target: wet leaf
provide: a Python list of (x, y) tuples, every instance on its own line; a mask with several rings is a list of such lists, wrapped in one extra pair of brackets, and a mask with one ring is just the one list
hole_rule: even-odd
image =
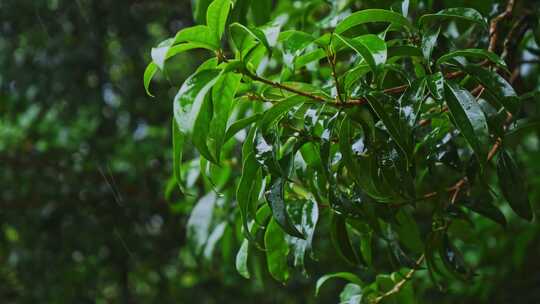
[(282, 178), (278, 178), (271, 187), (266, 197), (272, 211), (272, 215), (275, 220), (286, 233), (290, 235), (301, 239), (305, 239), (305, 237), (294, 225), (291, 220), (286, 207), (284, 199), (284, 190), (285, 182)]
[(335, 33), (341, 34), (352, 28), (362, 24), (374, 22), (386, 22), (390, 23), (410, 29), (413, 27), (409, 20), (400, 14), (390, 11), (382, 9), (368, 9), (356, 12), (350, 15), (342, 21), (336, 26)]
[(480, 163), (485, 163), (487, 153), (486, 149), (488, 130), (486, 119), (479, 105), (471, 94), (471, 93), (455, 84), (449, 81), (445, 83), (446, 101), (450, 112), (458, 128), (465, 139), (475, 152)]
[(488, 26), (486, 21), (482, 15), (477, 11), (471, 8), (448, 8), (440, 11), (435, 14), (427, 14), (420, 17), (419, 22), (419, 27), (425, 27), (430, 23), (436, 21), (444, 21), (449, 19), (453, 19), (464, 20), (470, 22), (475, 23), (481, 26), (486, 29)]
[(287, 263), (287, 259), (289, 252), (289, 247), (286, 241), (285, 234), (278, 223), (272, 218), (266, 230), (264, 239), (268, 269), (273, 278), (281, 282), (286, 282), (290, 275)]
[(317, 280), (316, 287), (315, 295), (318, 295), (321, 288), (328, 280), (336, 278), (340, 278), (343, 279), (360, 286), (364, 285), (363, 281), (356, 275), (352, 273), (348, 272), (336, 272), (338, 273), (327, 274), (321, 277)]
[(524, 219), (531, 221), (533, 217), (533, 214), (529, 200), (528, 195), (527, 187), (521, 170), (512, 156), (505, 150), (500, 152), (497, 164), (497, 173), (499, 180), (499, 184), (504, 197), (509, 203), (514, 212)]

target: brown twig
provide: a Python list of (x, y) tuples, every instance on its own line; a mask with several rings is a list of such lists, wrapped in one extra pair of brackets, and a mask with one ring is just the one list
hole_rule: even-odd
[(516, 0), (509, 0), (504, 11), (494, 18), (492, 20), (490, 23), (489, 33), (490, 39), (488, 50), (494, 52), (496, 47), (498, 37), (498, 33), (497, 30), (499, 22), (508, 17), (511, 16), (515, 1)]
[(379, 303), (386, 298), (390, 296), (399, 292), (407, 282), (411, 279), (414, 274), (419, 268), (420, 266), (423, 262), (425, 258), (425, 254), (422, 254), (416, 262), (414, 267), (403, 277), (403, 279), (394, 285), (392, 289), (380, 296), (374, 299), (371, 303), (373, 304), (377, 304)]

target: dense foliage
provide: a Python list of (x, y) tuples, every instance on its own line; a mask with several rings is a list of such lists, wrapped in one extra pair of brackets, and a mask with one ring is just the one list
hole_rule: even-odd
[[(220, 28), (206, 23), (207, 7), (213, 1), (123, 0), (1, 0), (0, 5), (0, 293), (0, 303), (305, 303), (337, 303), (343, 290), (343, 302), (358, 302), (361, 288), (365, 302), (380, 295), (410, 271), (425, 250), (434, 215), (444, 223), (452, 248), (462, 253), (471, 279), (456, 279), (435, 248), (435, 285), (424, 261), (399, 290), (414, 293), (414, 302), (426, 303), (540, 303), (540, 231), (535, 218), (532, 223), (519, 217), (505, 198), (505, 191), (521, 193), (514, 182), (507, 188), (498, 184), (497, 168), (502, 146), (472, 182), (462, 185), (452, 205), (453, 189), (445, 190), (472, 171), (464, 169), (474, 152), (442, 101), (436, 100), (426, 87), (423, 109), (416, 125), (398, 126), (398, 132), (411, 132), (410, 144), (423, 144), (414, 150), (406, 173), (414, 179), (416, 203), (403, 198), (408, 192), (388, 193), (398, 199), (387, 202), (375, 200), (355, 180), (341, 153), (341, 131), (349, 133), (353, 160), (361, 169), (363, 157), (370, 157), (374, 148), (393, 147), (400, 161), (403, 153), (367, 99), (360, 106), (350, 102), (378, 91), (403, 85), (427, 75), (454, 73), (465, 60), (497, 73), (514, 87), (520, 108), (508, 123), (501, 142), (518, 166), (534, 214), (538, 214), (540, 155), (538, 98), (539, 78), (538, 12), (534, 1), (516, 1), (508, 14), (498, 20), (493, 52), (504, 61), (505, 69), (496, 57), (471, 57), (470, 52), (453, 58), (440, 59), (452, 51), (476, 48), (488, 51), (492, 35), (484, 28), (507, 9), (507, 0), (463, 0), (409, 1), (385, 0), (337, 1), (237, 0), (231, 5), (219, 45), (222, 54), (201, 47), (180, 52), (160, 63), (149, 90), (155, 97), (148, 97), (140, 80), (151, 57), (151, 47), (194, 24)], [(212, 158), (220, 151), (220, 166), (202, 160), (194, 142), (186, 137), (179, 174), (183, 193), (174, 179), (172, 149), (173, 99), (188, 77), (203, 64), (241, 76), (227, 119), (223, 149), (208, 141), (207, 146)], [(309, 97), (271, 121), (267, 133), (259, 128), (266, 110), (295, 94), (251, 79), (238, 64), (234, 37), (247, 29), (254, 34), (245, 42), (256, 47), (243, 60), (251, 74), (323, 98), (325, 102), (338, 102), (325, 44), (319, 46), (320, 39), (351, 13), (378, 8), (405, 16), (412, 28), (400, 26), (385, 30), (393, 22), (369, 22), (340, 36), (352, 40), (371, 32), (386, 43), (386, 60), (374, 56), (378, 76), (363, 64), (362, 57), (334, 36), (335, 63), (342, 99), (348, 106), (325, 105)], [(257, 222), (248, 217), (252, 240), (246, 240), (236, 193), (242, 174), (242, 145), (253, 127), (258, 142), (281, 145), (255, 159), (269, 196), (261, 195), (258, 208), (279, 198), (279, 187), (283, 186), (283, 201), (293, 227), (304, 236), (312, 235), (310, 243), (288, 235), (276, 220), (269, 225), (271, 206), (262, 209)], [(471, 7), (483, 16), (482, 24), (452, 17), (440, 23), (431, 16), (422, 23), (441, 26), (429, 67), (417, 50), (425, 27), (419, 27), (419, 17), (453, 7)], [(475, 91), (478, 76), (466, 73), (445, 82), (455, 82), (478, 96), (491, 134), (483, 148), (490, 149), (496, 140), (504, 113), (494, 93)], [(482, 210), (472, 190), (481, 188), (478, 183), (490, 185), (494, 195), (488, 201), (502, 213), (506, 224)], [(343, 259), (333, 243), (343, 239), (343, 221), (357, 265)], [(330, 204), (328, 188), (330, 182), (351, 209), (340, 210)], [(302, 141), (307, 141), (295, 156), (293, 171), (287, 175), (274, 171), (288, 168), (285, 160)], [(402, 182), (387, 181), (389, 171), (381, 171), (382, 195)], [(330, 168), (321, 168), (320, 151), (323, 138), (327, 143)], [(253, 120), (231, 136), (234, 122), (258, 114)], [(372, 117), (372, 139), (366, 138), (360, 121)], [(393, 92), (379, 101), (388, 107), (405, 92)], [(273, 248), (271, 260), (284, 271), (268, 271), (267, 248)], [(298, 218), (307, 213), (318, 216), (312, 232), (308, 217), (301, 226)], [(209, 134), (218, 138), (223, 124), (210, 121)], [(417, 227), (421, 243), (413, 244), (408, 226)], [(371, 230), (372, 224), (358, 221), (375, 218), (381, 230)], [(261, 40), (267, 39), (272, 55), (259, 47)], [(207, 95), (225, 82), (220, 75)], [(348, 217), (356, 212), (373, 214), (355, 219)], [(280, 25), (277, 39), (267, 34)], [(272, 277), (277, 273), (288, 278), (285, 283)], [(331, 278), (324, 275), (342, 272), (352, 273)], [(311, 51), (321, 59), (308, 62)], [(326, 278), (315, 296), (318, 279)], [(440, 193), (425, 200), (423, 195), (435, 192)], [(423, 179), (420, 170), (431, 165)], [(342, 110), (330, 126), (329, 118)], [(232, 93), (215, 94), (223, 100)], [(362, 111), (351, 121), (351, 111)], [(363, 140), (365, 149), (352, 145)]]
[[(515, 155), (515, 148), (524, 142), (520, 136), (538, 125), (523, 108), (537, 96), (530, 90), (515, 91), (514, 82), (529, 74), (516, 62), (534, 41), (537, 22), (534, 12), (510, 2), (496, 7), (489, 21), (476, 8), (449, 7), (436, 11), (431, 2), (404, 1), (385, 8), (376, 8), (352, 1), (213, 1), (195, 1), (195, 16), (200, 25), (185, 28), (152, 49), (152, 59), (143, 76), (148, 94), (152, 77), (159, 71), (169, 78), (168, 64), (176, 55), (196, 49), (206, 49), (210, 56), (181, 86), (173, 101), (173, 176), (167, 192), (175, 191), (175, 182), (184, 196), (199, 197), (188, 221), (188, 240), (195, 255), (208, 258), (220, 239), (224, 255), (236, 250), (236, 270), (247, 279), (264, 267), (275, 280), (286, 283), (295, 271), (307, 274), (306, 260), (329, 255), (342, 272), (328, 273), (318, 279), (316, 293), (331, 277), (349, 280), (339, 297), (343, 303), (415, 303), (417, 298), (410, 282), (417, 271), (430, 278), (431, 286), (444, 290), (455, 280), (472, 281), (476, 273), (482, 273), (467, 256), (467, 235), (481, 216), (503, 226), (516, 215), (530, 222), (533, 218), (526, 178)], [(514, 10), (520, 9), (526, 15), (511, 19)], [(231, 234), (244, 239), (240, 245), (232, 242)], [(514, 213), (500, 211), (502, 200)]]

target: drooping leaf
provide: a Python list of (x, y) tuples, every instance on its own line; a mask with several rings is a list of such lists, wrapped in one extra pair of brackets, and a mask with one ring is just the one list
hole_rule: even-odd
[(174, 99), (174, 116), (179, 128), (179, 131), (185, 134), (192, 134), (194, 129), (195, 122), (199, 114), (206, 96), (212, 87), (216, 83), (220, 70), (203, 70), (189, 77), (183, 84)]
[(471, 8), (463, 8), (450, 8), (444, 9), (434, 14), (427, 14), (420, 17), (419, 22), (419, 27), (422, 28), (426, 26), (430, 23), (434, 21), (444, 21), (448, 19), (458, 19), (468, 21), (479, 25), (486, 29), (487, 29), (487, 23), (483, 16), (477, 11)]
[(213, 215), (213, 211), (216, 200), (216, 196), (214, 192), (210, 192), (198, 201), (191, 213), (187, 223), (187, 236), (190, 243), (197, 254), (201, 253), (203, 247), (207, 241), (210, 231), (210, 226)]
[(294, 107), (300, 105), (305, 101), (305, 97), (295, 95), (287, 98), (284, 100), (274, 104), (271, 108), (264, 112), (259, 124), (260, 129), (264, 131), (267, 130), (284, 115)]
[(339, 278), (346, 280), (350, 282), (361, 286), (365, 283), (356, 275), (352, 273), (348, 272), (339, 272), (337, 273), (327, 274), (321, 277), (317, 280), (316, 286), (315, 295), (318, 295), (321, 287), (330, 279)]
[(262, 114), (257, 113), (253, 115), (239, 120), (235, 122), (229, 126), (224, 137), (224, 142), (226, 142), (230, 139), (237, 133), (241, 130), (248, 126), (257, 121), (261, 118)]
[(382, 9), (367, 9), (365, 10), (359, 11), (352, 14), (343, 20), (336, 26), (335, 33), (341, 34), (352, 28), (362, 24), (373, 22), (386, 22), (390, 23), (410, 29), (414, 28), (413, 27), (409, 20), (400, 14), (390, 11)]
[(214, 252), (214, 249), (216, 245), (222, 237), (224, 233), (227, 226), (227, 222), (221, 222), (221, 223), (217, 225), (209, 236), (206, 244), (204, 248), (203, 254), (204, 258), (208, 261), (210, 261)]
[(305, 239), (305, 237), (294, 225), (291, 220), (286, 208), (284, 197), (284, 188), (285, 182), (282, 178), (278, 178), (271, 187), (266, 197), (272, 211), (272, 215), (275, 220), (286, 233), (290, 235), (298, 238)]
[(484, 163), (486, 158), (486, 146), (487, 142), (488, 128), (485, 116), (475, 99), (470, 92), (449, 81), (445, 82), (445, 91), (446, 101), (450, 112), (458, 128), (465, 139), (475, 152), (480, 163)]
[(506, 219), (504, 215), (492, 202), (492, 197), (488, 191), (483, 191), (482, 195), (477, 195), (473, 196), (465, 202), (460, 202), (460, 204), (476, 213), (488, 218), (499, 224), (504, 227), (506, 226)]
[(250, 275), (247, 262), (248, 262), (249, 250), (249, 242), (246, 238), (242, 242), (241, 246), (236, 256), (235, 263), (236, 269), (239, 274), (243, 277), (247, 279), (250, 279)]
[(219, 45), (219, 43), (223, 34), (228, 17), (230, 9), (232, 4), (231, 0), (214, 0), (208, 7), (207, 11), (207, 15), (206, 19), (207, 25), (211, 32), (215, 41), (215, 44)]
[(286, 241), (285, 234), (278, 223), (273, 218), (267, 227), (264, 237), (268, 270), (273, 278), (281, 282), (286, 282), (290, 275), (287, 263), (287, 259), (289, 252), (289, 247)]
[(360, 304), (362, 300), (363, 294), (363, 292), (361, 286), (352, 283), (348, 283), (345, 287), (340, 294), (340, 304)]
[(154, 97), (155, 96), (151, 94), (150, 89), (150, 85), (151, 81), (158, 69), (158, 67), (156, 63), (153, 62), (149, 63), (144, 72), (144, 74), (143, 78), (145, 90), (148, 96)]
[(504, 197), (509, 203), (514, 212), (524, 219), (531, 221), (533, 217), (533, 213), (531, 207), (528, 196), (527, 186), (523, 178), (522, 171), (518, 166), (516, 162), (509, 152), (505, 150), (500, 152), (497, 164), (497, 173), (499, 180), (499, 184)]
[(434, 48), (435, 48), (440, 31), (440, 27), (436, 26), (427, 28), (422, 36), (421, 48), (423, 56), (428, 64), (431, 64), (431, 56)]
[(427, 85), (432, 96), (437, 100), (442, 100), (444, 97), (444, 77), (442, 73), (441, 72), (437, 72), (437, 73), (427, 76)]
[(305, 237), (305, 239), (295, 238), (297, 237), (287, 237), (287, 240), (291, 246), (294, 257), (294, 266), (300, 268), (305, 274), (304, 260), (306, 252), (307, 251), (311, 250), (312, 243), (316, 225), (318, 220), (319, 212), (317, 204), (312, 200), (306, 200), (301, 202), (299, 201), (291, 203), (288, 209), (294, 223), (297, 228)]
[(253, 210), (255, 209), (253, 205), (256, 203), (253, 192), (256, 191), (255, 183), (260, 170), (259, 165), (255, 159), (254, 152), (249, 152), (243, 161), (242, 172), (236, 193), (236, 198), (238, 202), (244, 230), (244, 235), (250, 237), (248, 226), (249, 219), (255, 217)]
[(259, 41), (259, 37), (247, 27), (241, 24), (237, 23), (232, 23), (229, 27), (231, 35), (232, 40), (236, 49), (239, 53), (240, 57), (239, 59), (244, 60), (249, 53), (258, 45)]
[(471, 279), (472, 273), (467, 267), (461, 253), (450, 241), (446, 233), (443, 238), (441, 246), (439, 250), (443, 263), (445, 266), (453, 275), (462, 280), (467, 280)]
[(383, 105), (383, 101), (388, 101), (388, 98), (380, 93), (375, 92), (368, 95), (367, 99), (370, 105), (379, 118), (383, 123), (387, 129), (390, 135), (406, 156), (409, 156), (412, 152), (410, 140), (410, 131), (406, 127), (404, 123), (400, 121), (400, 117), (396, 113), (392, 113), (387, 110)]
[(486, 59), (496, 64), (502, 68), (507, 69), (506, 64), (498, 55), (494, 53), (484, 49), (478, 49), (471, 48), (465, 49), (457, 50), (450, 52), (442, 56), (437, 60), (436, 65), (440, 65), (448, 62), (457, 57), (461, 57), (482, 59)]
[(210, 95), (206, 95), (204, 99), (194, 123), (193, 127), (193, 131), (192, 142), (201, 155), (207, 160), (217, 164), (218, 162), (215, 157), (209, 149), (207, 140), (210, 129), (212, 118), (212, 100)]
[(371, 68), (374, 73), (377, 73), (381, 65), (385, 63), (387, 58), (387, 50), (386, 43), (380, 38), (376, 35), (370, 34), (360, 36), (353, 39), (345, 38), (336, 33), (335, 36), (352, 49), (360, 55), (361, 55)]
[(333, 245), (337, 251), (339, 256), (349, 264), (354, 265), (358, 264), (358, 257), (354, 249), (351, 244), (347, 230), (345, 219), (343, 216), (336, 214), (332, 214), (331, 218), (331, 222), (330, 233)]
[(424, 249), (424, 245), (420, 233), (420, 231), (415, 220), (406, 209), (402, 208), (396, 215), (396, 219), (395, 224), (391, 227), (395, 230), (399, 237), (399, 241), (408, 249), (414, 253), (422, 253)]
[(172, 134), (173, 156), (173, 172), (174, 178), (182, 193), (184, 192), (182, 177), (181, 172), (182, 159), (183, 149), (185, 138), (184, 134), (180, 131), (178, 126), (175, 120), (172, 120)]
[(229, 72), (222, 75), (218, 80), (212, 89), (213, 115), (209, 130), (208, 137), (214, 140), (215, 158), (219, 162), (223, 143), (225, 142), (225, 135), (227, 123), (233, 105), (234, 97), (239, 86), (241, 78), (241, 75)]
[(463, 67), (465, 71), (471, 75), (486, 88), (486, 90), (493, 94), (502, 105), (511, 113), (516, 114), (520, 106), (520, 101), (516, 94), (516, 93), (512, 86), (501, 76), (495, 72), (475, 65), (468, 65)]

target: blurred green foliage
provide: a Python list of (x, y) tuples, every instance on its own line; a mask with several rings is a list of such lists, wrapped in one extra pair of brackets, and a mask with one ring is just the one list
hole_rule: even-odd
[[(314, 281), (324, 273), (342, 271), (346, 265), (332, 253), (327, 227), (321, 227), (322, 233), (316, 243), (317, 263), (306, 257), (307, 276), (295, 272), (285, 286), (275, 282), (264, 268), (264, 254), (255, 254), (256, 263), (248, 282), (235, 271), (235, 255), (241, 243), (235, 226), (225, 228), (223, 236), (231, 239), (219, 243), (211, 254), (217, 259), (207, 259), (196, 256), (186, 239), (188, 218), (197, 199), (174, 191), (166, 198), (166, 191), (172, 182), (171, 133), (172, 98), (183, 81), (209, 56), (204, 51), (194, 51), (175, 57), (160, 80), (152, 83), (153, 100), (146, 96), (141, 79), (152, 46), (197, 21), (202, 24), (208, 1), (124, 0), (0, 0), (0, 186), (0, 302), (5, 303), (208, 303), (289, 303), (336, 302), (344, 284), (334, 281), (326, 283), (318, 298), (314, 297)], [(451, 282), (446, 292), (433, 287), (426, 273), (420, 271), (414, 284), (422, 303), (540, 303), (540, 232), (536, 218), (532, 224), (519, 219), (502, 200), (497, 201), (508, 221), (506, 229), (481, 216), (471, 215), (472, 223), (460, 223), (450, 228), (466, 258), (478, 272), (472, 283)], [(538, 125), (533, 124), (527, 131), (515, 132), (510, 139), (516, 143), (517, 158), (527, 174), (532, 205), (538, 215), (540, 191), (540, 146)], [(539, 46), (535, 43), (535, 18), (508, 66), (520, 66), (516, 89), (520, 93), (539, 89), (540, 83), (538, 64)], [(470, 6), (491, 18), (504, 8), (505, 2), (486, 1), (418, 1), (428, 10), (434, 12), (447, 7)], [(270, 9), (235, 12), (234, 18), (261, 24), (275, 12)], [(345, 1), (336, 4), (355, 8), (390, 7), (394, 1)], [(537, 19), (536, 2), (519, 1), (513, 19), (531, 15)], [(538, 99), (534, 97), (526, 103), (523, 116), (535, 123), (539, 117)], [(202, 181), (193, 179), (193, 188), (204, 189)], [(507, 32), (512, 23), (508, 21), (503, 27)], [(193, 174), (197, 175), (198, 162), (194, 164)], [(292, 7), (293, 1), (278, 1)], [(188, 149), (186, 159), (196, 154)]]

